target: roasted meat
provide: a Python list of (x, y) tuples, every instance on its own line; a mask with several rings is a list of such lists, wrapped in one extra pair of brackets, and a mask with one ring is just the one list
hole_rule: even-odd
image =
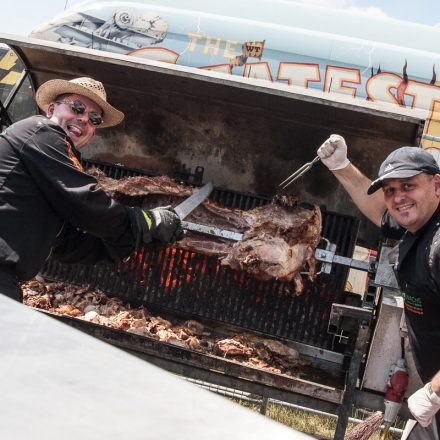
[[(243, 210), (225, 207), (207, 199), (185, 219), (192, 222), (243, 233), (243, 240), (239, 242), (189, 232), (184, 239), (176, 244), (177, 247), (203, 254), (220, 258), (222, 265), (230, 267), (235, 270), (244, 271), (261, 280), (270, 280), (274, 279), (286, 282), (295, 281), (295, 292), (300, 293), (304, 287), (300, 272), (307, 272), (310, 278), (314, 279), (316, 262), (314, 252), (320, 240), (322, 218), (319, 207), (302, 205), (293, 197), (283, 196), (272, 203), (249, 210)], [(178, 184), (166, 177), (135, 177), (116, 180), (108, 178), (100, 171), (92, 170), (100, 185), (107, 193), (123, 202), (133, 203), (146, 208), (160, 205), (175, 205), (198, 189)]]
[(287, 345), (275, 340), (264, 338), (249, 333), (230, 334), (225, 330), (221, 332), (206, 327), (198, 321), (192, 320), (180, 322), (173, 322), (160, 316), (154, 316), (144, 307), (132, 308), (129, 304), (125, 304), (119, 299), (109, 297), (99, 291), (92, 291), (86, 286), (80, 287), (62, 283), (45, 283), (41, 281), (33, 280), (22, 284), (25, 304), (98, 324), (176, 345), (180, 347), (213, 355), (218, 355), (243, 364), (277, 373), (293, 374), (297, 376), (301, 374), (301, 367), (307, 366), (308, 362), (300, 359), (297, 351)]
[(314, 279), (316, 263), (314, 255), (315, 250), (319, 242), (322, 222), (321, 213), (318, 207), (307, 209), (297, 205), (289, 208), (275, 204), (271, 204), (256, 208), (252, 210), (243, 212), (244, 217), (250, 226), (244, 234), (243, 241), (235, 243), (228, 255), (222, 261), (222, 265), (227, 265), (237, 270), (243, 270), (253, 275), (257, 278), (265, 280), (276, 279), (288, 282), (294, 280), (297, 294), (301, 292), (303, 287), (300, 271), (308, 264), (309, 278)]
[(235, 339), (224, 339), (217, 342), (216, 345), (218, 351), (226, 356), (230, 355), (234, 356), (235, 355), (241, 355), (248, 356), (252, 355), (252, 349), (248, 347), (244, 344)]

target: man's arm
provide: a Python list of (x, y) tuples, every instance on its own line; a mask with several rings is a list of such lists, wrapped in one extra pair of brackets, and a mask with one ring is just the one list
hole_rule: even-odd
[(422, 427), (427, 427), (431, 422), (433, 417), (440, 409), (440, 371), (438, 371), (436, 375), (432, 378), (431, 382), (427, 383), (424, 387), (420, 389), (410, 396), (408, 400), (408, 406), (411, 412)]
[(335, 176), (345, 189), (361, 212), (371, 221), (379, 227), (386, 208), (382, 194), (380, 191), (370, 195), (367, 194), (367, 190), (371, 183), (371, 180), (361, 173), (347, 158), (347, 147), (344, 139), (338, 135), (331, 135), (321, 146), (317, 152), (322, 162)]
[(114, 200), (98, 187), (96, 179), (84, 173), (75, 163), (72, 147), (62, 128), (50, 121), (44, 121), (39, 124), (38, 130), (17, 149), (20, 157), (27, 171), (53, 210), (69, 224), (94, 236), (82, 244), (84, 250), (99, 238), (103, 242), (101, 248), (114, 259), (126, 258), (133, 249), (137, 249), (142, 242), (148, 243), (154, 239), (168, 243), (182, 238), (183, 231), (179, 217), (167, 207), (160, 207), (153, 210), (143, 210), (137, 207), (128, 208)]
[(339, 170), (332, 171), (335, 176), (345, 189), (361, 212), (371, 221), (379, 227), (386, 208), (383, 197), (382, 192), (378, 191), (370, 195), (367, 194), (367, 190), (371, 184), (371, 180), (361, 173), (360, 170), (350, 163), (346, 168)]

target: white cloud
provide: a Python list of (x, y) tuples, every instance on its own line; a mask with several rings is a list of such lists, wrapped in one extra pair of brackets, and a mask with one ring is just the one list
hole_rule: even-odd
[(354, 6), (351, 6), (347, 8), (349, 11), (364, 15), (372, 16), (377, 17), (387, 17), (387, 14), (381, 9), (377, 7), (372, 6), (364, 8), (362, 8)]

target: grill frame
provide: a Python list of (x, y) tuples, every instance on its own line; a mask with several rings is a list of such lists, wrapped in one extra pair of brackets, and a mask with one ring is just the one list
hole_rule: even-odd
[[(311, 407), (338, 414), (338, 422), (334, 438), (338, 440), (343, 439), (348, 419), (348, 410), (358, 394), (356, 384), (365, 347), (368, 341), (371, 321), (358, 321), (351, 335), (344, 344), (338, 343), (336, 336), (327, 332), (333, 303), (345, 303), (344, 289), (349, 269), (341, 265), (333, 265), (331, 273), (318, 275), (314, 282), (307, 281), (301, 296), (295, 296), (293, 287), (277, 281), (259, 281), (244, 273), (235, 272), (226, 267), (219, 267), (217, 258), (209, 257), (170, 247), (165, 249), (151, 246), (142, 249), (138, 259), (114, 266), (100, 264), (95, 266), (63, 265), (53, 260), (47, 262), (44, 275), (50, 279), (77, 284), (88, 283), (92, 289), (98, 288), (131, 304), (171, 311), (189, 319), (209, 320), (238, 329), (237, 333), (244, 331), (275, 338), (297, 347), (302, 355), (311, 355), (318, 364), (327, 363), (324, 372), (336, 371), (337, 376), (345, 379), (338, 386), (329, 386), (319, 380), (313, 381), (267, 372), (214, 356), (206, 355), (147, 338), (112, 329), (64, 316), (56, 317), (76, 328), (101, 339), (169, 371), (186, 377), (236, 389), (295, 404)], [(322, 236), (336, 245), (336, 254), (349, 257), (353, 255), (360, 224), (358, 218), (322, 210), (323, 218)], [(216, 187), (209, 198), (231, 208), (249, 209), (269, 203), (269, 197), (241, 193)], [(196, 262), (190, 284), (194, 289), (173, 298), (164, 277), (175, 279), (182, 275), (179, 271), (179, 260), (193, 258)], [(120, 166), (89, 161), (87, 166), (97, 166), (112, 178), (138, 175), (152, 175), (141, 170), (132, 170)], [(209, 280), (210, 271), (221, 285), (221, 292), (215, 289)], [(139, 283), (145, 274), (145, 263), (151, 267), (145, 283)], [(193, 308), (202, 303), (208, 306), (197, 313)], [(259, 326), (251, 320), (260, 316)], [(264, 307), (258, 314), (256, 303)], [(188, 271), (188, 260), (181, 266)], [(382, 402), (373, 402), (377, 410)], [(157, 292), (158, 279), (163, 284)], [(224, 300), (227, 288), (230, 295)], [(210, 315), (217, 310), (224, 313)], [(197, 269), (204, 266), (206, 271)]]
[[(229, 324), (278, 338), (299, 342), (328, 350), (340, 350), (346, 347), (335, 347), (334, 336), (327, 332), (332, 302), (343, 302), (343, 292), (348, 269), (335, 264), (330, 275), (320, 274), (313, 283), (307, 280), (302, 295), (295, 295), (293, 284), (276, 281), (260, 281), (243, 272), (235, 272), (226, 267), (220, 266), (218, 259), (171, 247), (163, 248), (147, 246), (128, 262), (116, 265), (100, 264), (94, 266), (68, 265), (49, 259), (42, 273), (48, 279), (76, 284), (89, 284), (92, 289), (100, 289), (110, 295), (116, 296), (134, 305), (159, 306), (166, 309), (177, 310), (195, 318), (204, 318)], [(337, 254), (345, 256), (352, 256), (360, 222), (354, 217), (323, 211), (323, 226), (322, 235), (337, 245)], [(271, 198), (216, 188), (209, 198), (231, 208), (249, 209), (269, 203)], [(112, 178), (117, 178), (152, 174), (146, 171), (89, 160), (83, 162), (85, 168), (96, 166)], [(172, 289), (172, 283), (167, 284), (166, 279), (180, 280), (176, 288)]]
[[(242, 364), (236, 361), (219, 356), (202, 353), (150, 338), (119, 330), (57, 313), (39, 309), (43, 313), (67, 324), (74, 328), (119, 348), (171, 372), (186, 377), (209, 382), (292, 403), (309, 403), (313, 407), (318, 400), (320, 408), (336, 413), (344, 398), (344, 372), (330, 362), (326, 362), (320, 359), (311, 359), (311, 367), (316, 372), (317, 367), (323, 373), (333, 372), (333, 379), (324, 383), (316, 381), (307, 370), (303, 378), (279, 374)], [(230, 326), (226, 331), (232, 331), (234, 327)], [(216, 325), (203, 320), (204, 324)], [(169, 319), (169, 315), (164, 316)]]

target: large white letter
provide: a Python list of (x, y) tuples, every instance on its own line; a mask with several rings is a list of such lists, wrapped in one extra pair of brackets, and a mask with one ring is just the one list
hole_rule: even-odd
[(324, 92), (332, 92), (350, 95), (355, 98), (357, 91), (356, 87), (352, 87), (345, 85), (346, 82), (351, 83), (357, 84), (361, 84), (360, 72), (359, 69), (346, 68), (333, 66), (327, 66), (326, 71), (324, 85)]
[(257, 79), (261, 79), (273, 82), (268, 62), (258, 62), (256, 63), (246, 63), (243, 73), (243, 77), (249, 77)]
[(321, 80), (319, 66), (318, 64), (295, 63), (287, 62), (280, 62), (278, 72), (277, 80), (286, 80), (289, 85), (302, 86), (300, 87), (308, 88), (309, 82), (320, 82)]
[(188, 35), (189, 39), (190, 39), (188, 47), (188, 51), (190, 52), (194, 52), (196, 49), (197, 44), (198, 40), (202, 38), (202, 34), (201, 33), (197, 33), (189, 32)]
[(211, 50), (211, 56), (217, 56), (219, 52), (220, 46), (222, 40), (220, 38), (216, 38), (214, 39), (215, 43), (213, 43), (213, 41), (211, 37), (210, 36), (206, 36), (204, 45), (203, 49), (203, 53), (204, 55), (208, 55)]
[(228, 59), (234, 57), (236, 54), (236, 49), (235, 47), (237, 43), (237, 41), (233, 40), (227, 40), (226, 42), (225, 49), (223, 53), (223, 57), (228, 58)]
[(402, 77), (396, 74), (392, 73), (380, 73), (375, 75), (374, 75), (367, 80), (366, 87), (367, 96), (373, 101), (378, 101), (390, 103), (394, 104), (398, 104), (397, 98), (391, 91), (391, 89), (395, 89), (399, 86), (403, 79)]
[(431, 103), (434, 101), (440, 100), (440, 87), (433, 85), (411, 80), (409, 80), (405, 91), (405, 95), (409, 95), (413, 97), (412, 106), (410, 107), (427, 110), (430, 110), (433, 104)]

